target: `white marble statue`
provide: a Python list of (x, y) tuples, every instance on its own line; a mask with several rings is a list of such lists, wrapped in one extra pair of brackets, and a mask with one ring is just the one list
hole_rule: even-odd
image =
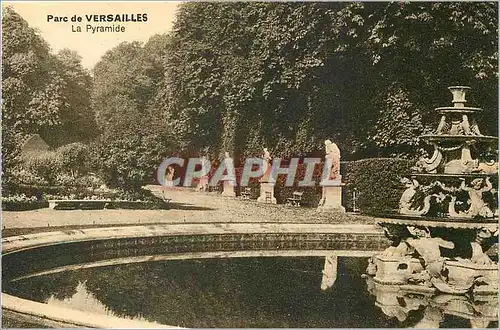
[(233, 158), (231, 158), (229, 152), (226, 151), (224, 154), (224, 161), (227, 169), (231, 168), (235, 167), (234, 166)]
[(201, 162), (201, 169), (202, 173), (204, 173), (202, 177), (200, 178), (199, 183), (197, 189), (199, 191), (208, 191), (209, 185), (208, 175), (208, 171), (207, 167), (208, 159), (203, 155), (200, 160)]
[(234, 175), (235, 175), (234, 163), (233, 158), (230, 157), (229, 152), (226, 151), (224, 154), (224, 160), (223, 160), (225, 168), (226, 169), (228, 174), (227, 179), (223, 180), (223, 189), (222, 196), (236, 197), (234, 189), (235, 183), (235, 179)]
[(328, 178), (334, 180), (336, 179), (340, 179), (340, 150), (337, 145), (330, 140), (326, 140), (325, 143), (325, 160), (331, 164), (330, 174), (330, 178)]
[(262, 156), (263, 162), (263, 175), (261, 179), (261, 182), (268, 182), (270, 176), (271, 168), (271, 164), (272, 158), (267, 148), (264, 148), (263, 150), (264, 152)]

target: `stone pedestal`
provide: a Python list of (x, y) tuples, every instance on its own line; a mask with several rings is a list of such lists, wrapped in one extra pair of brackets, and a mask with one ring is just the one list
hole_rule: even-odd
[(257, 198), (257, 202), (262, 203), (269, 203), (276, 204), (277, 202), (275, 197), (274, 196), (274, 189), (275, 183), (273, 182), (261, 182), (260, 185), (260, 195), (258, 199)]
[(221, 195), (223, 196), (232, 197), (236, 197), (236, 194), (234, 188), (234, 181), (228, 180), (224, 181), (223, 182), (223, 190)]
[(405, 284), (409, 276), (414, 273), (419, 272), (424, 269), (423, 268), (418, 259), (407, 257), (391, 257), (375, 256), (374, 259), (376, 266), (377, 271), (375, 276), (373, 280), (378, 283), (389, 284)]
[(204, 176), (199, 179), (199, 182), (196, 188), (197, 191), (208, 191), (209, 181), (209, 180), (208, 176)]
[(342, 187), (343, 185), (340, 180), (336, 184), (332, 185), (323, 185), (322, 193), (322, 197), (318, 206), (317, 211), (322, 212), (331, 212), (329, 211), (338, 212), (345, 212), (345, 208), (342, 205)]

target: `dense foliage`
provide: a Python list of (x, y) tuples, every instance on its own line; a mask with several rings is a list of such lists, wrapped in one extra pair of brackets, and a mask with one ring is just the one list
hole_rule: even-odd
[(238, 158), (259, 152), (266, 145), (275, 155), (283, 157), (317, 153), (326, 137), (337, 141), (346, 158), (360, 158), (373, 155), (408, 155), (418, 149), (418, 135), (435, 127), (435, 107), (450, 105), (451, 97), (445, 87), (460, 84), (474, 87), (472, 103), (486, 108), (485, 117), (490, 133), (496, 134), (497, 110), (498, 7), (496, 3), (334, 3), (187, 3), (180, 7), (173, 35), (173, 46), (167, 57), (167, 74), (168, 88), (165, 109), (184, 149), (193, 152), (205, 149), (217, 157), (226, 149)]
[[(53, 55), (48, 45), (32, 27), (10, 8), (5, 8), (3, 15), (3, 79), (2, 158), (4, 170), (19, 169), (15, 162), (21, 142), (31, 134), (39, 134), (53, 147), (73, 142), (84, 142), (58, 151), (62, 156), (38, 157), (20, 175), (27, 184), (69, 184), (82, 173), (94, 171), (111, 187), (135, 190), (155, 179), (155, 170), (165, 156), (191, 157), (206, 154), (213, 160), (220, 159), (224, 151), (229, 151), (239, 166), (244, 157), (260, 155), (263, 147), (267, 147), (275, 157), (324, 156), (323, 140), (331, 139), (340, 146), (343, 161), (375, 157), (412, 157), (421, 147), (418, 136), (436, 127), (437, 119), (434, 107), (451, 105), (451, 96), (445, 88), (451, 85), (469, 85), (474, 89), (469, 97), (471, 104), (485, 109), (480, 121), (486, 133), (496, 135), (498, 118), (498, 4), (485, 2), (328, 2), (306, 3), (277, 2), (197, 3), (181, 3), (172, 34), (152, 36), (147, 43), (125, 42), (107, 52), (93, 70), (93, 76), (81, 67), (79, 55), (66, 49)], [(348, 173), (355, 173), (369, 182), (368, 173), (385, 172), (369, 159), (366, 172), (346, 168), (345, 178), (359, 186), (364, 185)], [(276, 195), (283, 202), (292, 191), (286, 187)], [(314, 206), (317, 191), (303, 197)], [(391, 182), (381, 181), (380, 187), (392, 186)]]
[[(404, 188), (400, 181), (402, 173), (410, 173), (410, 169), (415, 163), (411, 160), (396, 158), (370, 158), (357, 161), (346, 161), (341, 163), (342, 182), (346, 184), (343, 188), (343, 205), (348, 211), (359, 210), (366, 213), (381, 212), (394, 212), (398, 207), (398, 203)], [(286, 203), (288, 198), (292, 197), (294, 191), (303, 192), (301, 205), (311, 207), (317, 207), (322, 195), (322, 188), (320, 184), (322, 177), (323, 163), (314, 166), (313, 180), (317, 184), (308, 187), (300, 186), (299, 182), (304, 179), (307, 167), (303, 164), (298, 164), (293, 186), (286, 186), (286, 175), (280, 175), (276, 178), (275, 195), (278, 203)], [(260, 185), (258, 179), (251, 179), (248, 185), (251, 189), (252, 198), (259, 197)], [(242, 168), (237, 168), (236, 173), (238, 183), (241, 176)], [(242, 191), (243, 186), (236, 189)]]
[(155, 175), (155, 171), (163, 159), (174, 149), (172, 139), (173, 134), (169, 132), (162, 112), (155, 107), (157, 91), (160, 87), (164, 76), (164, 54), (169, 44), (169, 36), (161, 35), (153, 36), (144, 46), (137, 42), (131, 43), (123, 43), (106, 53), (94, 69), (94, 87), (92, 95), (92, 102), (96, 115), (98, 124), (102, 133), (92, 146), (92, 156), (93, 166), (110, 186), (115, 186), (131, 189), (138, 189), (145, 183), (153, 182)]
[(88, 140), (96, 136), (95, 120), (90, 105), (90, 91), (92, 87), (90, 74), (81, 66), (79, 54), (68, 50), (63, 50), (55, 55), (51, 53), (48, 45), (41, 37), (35, 29), (31, 28), (25, 20), (10, 8), (6, 7), (2, 12), (2, 149), (3, 181), (10, 176), (9, 170), (14, 167), (23, 141), (32, 134), (38, 134), (52, 146), (56, 147), (66, 143)]

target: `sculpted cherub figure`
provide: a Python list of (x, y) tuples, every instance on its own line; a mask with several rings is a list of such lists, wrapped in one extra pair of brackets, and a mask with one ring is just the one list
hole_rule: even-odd
[(480, 178), (477, 178), (471, 181), (471, 187), (466, 186), (464, 178), (462, 181), (460, 188), (464, 191), (468, 192), (470, 205), (469, 209), (465, 212), (470, 216), (493, 217), (493, 213), (487, 204), (483, 199), (483, 193), (492, 190), (492, 185), (489, 178), (484, 179)]

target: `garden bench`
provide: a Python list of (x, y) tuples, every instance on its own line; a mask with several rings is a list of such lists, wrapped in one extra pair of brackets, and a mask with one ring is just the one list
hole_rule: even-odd
[(287, 205), (295, 206), (299, 207), (302, 205), (300, 205), (303, 193), (304, 192), (294, 191), (292, 195), (292, 197), (287, 198)]
[(250, 199), (251, 193), (251, 188), (249, 187), (245, 187), (244, 191), (240, 192), (240, 196), (244, 199)]

